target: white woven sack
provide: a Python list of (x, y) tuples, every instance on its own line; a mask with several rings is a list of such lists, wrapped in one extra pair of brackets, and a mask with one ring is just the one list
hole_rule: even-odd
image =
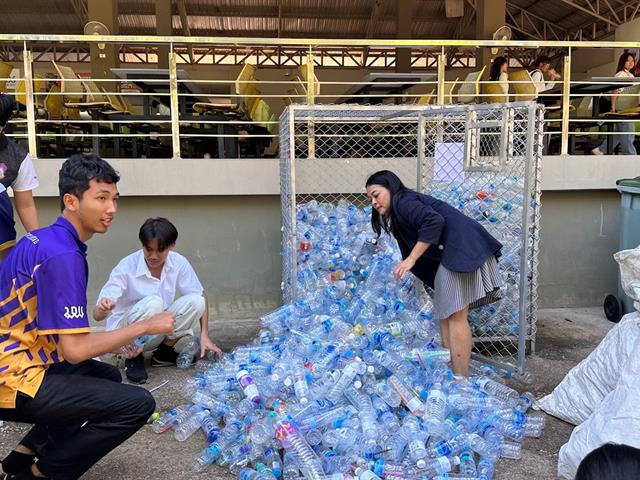
[(640, 337), (636, 342), (635, 347), (624, 364), (620, 378), (614, 390), (610, 392), (587, 420), (574, 429), (569, 440), (560, 450), (558, 464), (558, 475), (569, 479), (573, 479), (580, 463), (585, 456), (595, 449), (606, 443), (625, 444), (633, 447), (640, 448), (640, 409), (638, 409), (638, 400), (640, 396)]
[(624, 316), (620, 322), (608, 332), (606, 336), (591, 354), (570, 371), (552, 393), (544, 397), (537, 402), (537, 406), (549, 414), (575, 425), (579, 425), (587, 419), (601, 403), (605, 396), (611, 392), (617, 384), (622, 372), (622, 367), (627, 361), (636, 344), (636, 340), (640, 338), (640, 314), (636, 311)]

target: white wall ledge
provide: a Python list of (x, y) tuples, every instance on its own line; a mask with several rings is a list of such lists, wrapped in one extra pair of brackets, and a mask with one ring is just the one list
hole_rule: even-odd
[[(121, 195), (130, 196), (197, 196), (220, 195), (279, 195), (279, 158), (259, 159), (141, 159), (107, 159), (122, 176), (119, 188)], [(616, 179), (640, 176), (640, 156), (545, 156), (542, 163), (542, 190), (552, 191), (573, 190), (599, 190), (614, 189)], [(54, 197), (58, 195), (57, 179), (63, 159), (36, 159), (35, 164), (40, 180), (40, 187), (33, 193), (38, 197)], [(394, 162), (412, 163), (411, 159), (379, 159), (365, 160), (362, 169), (354, 170), (350, 183), (363, 180), (376, 164), (386, 168), (393, 168)], [(334, 164), (334, 159), (317, 161)]]

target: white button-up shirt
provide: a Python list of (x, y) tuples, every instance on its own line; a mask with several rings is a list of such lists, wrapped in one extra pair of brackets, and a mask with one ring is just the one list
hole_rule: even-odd
[(174, 251), (170, 251), (161, 272), (160, 279), (153, 277), (144, 259), (143, 250), (138, 250), (121, 260), (112, 271), (108, 280), (101, 290), (98, 299), (110, 298), (116, 301), (116, 306), (106, 321), (106, 330), (113, 330), (127, 325), (121, 321), (124, 315), (142, 298), (152, 295), (156, 295), (162, 298), (165, 310), (172, 304), (176, 297), (194, 293), (201, 294), (205, 291), (194, 270), (186, 258)]

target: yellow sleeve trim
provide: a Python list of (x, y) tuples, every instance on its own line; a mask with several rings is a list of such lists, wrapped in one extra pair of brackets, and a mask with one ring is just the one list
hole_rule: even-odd
[(0, 244), (0, 251), (3, 251), (12, 247), (16, 244), (16, 240), (10, 240)]

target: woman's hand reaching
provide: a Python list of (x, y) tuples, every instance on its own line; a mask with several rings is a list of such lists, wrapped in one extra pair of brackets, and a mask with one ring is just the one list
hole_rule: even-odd
[(410, 257), (408, 257), (395, 266), (393, 273), (394, 277), (399, 280), (402, 279), (405, 274), (411, 270), (415, 264), (415, 260)]

